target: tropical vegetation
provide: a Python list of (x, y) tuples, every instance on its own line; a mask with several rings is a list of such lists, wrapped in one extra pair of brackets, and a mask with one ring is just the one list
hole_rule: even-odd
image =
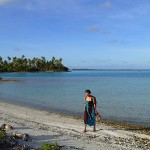
[(59, 147), (56, 141), (55, 143), (47, 144), (49, 143), (44, 143), (42, 146), (41, 150), (59, 150)]
[(3, 60), (3, 59), (0, 55), (0, 72), (32, 72), (45, 71), (60, 72), (64, 71), (68, 71), (68, 68), (62, 64), (62, 58), (57, 59), (54, 57), (52, 57), (52, 59), (48, 61), (45, 57), (38, 58), (34, 57), (33, 59), (27, 59), (23, 54), (21, 58), (14, 57), (12, 58), (8, 56), (7, 59), (8, 60)]
[(0, 127), (0, 145), (1, 143), (6, 136), (6, 132), (2, 129)]

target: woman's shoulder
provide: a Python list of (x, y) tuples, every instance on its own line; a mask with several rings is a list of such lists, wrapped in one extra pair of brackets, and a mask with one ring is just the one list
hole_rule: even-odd
[(85, 95), (84, 99), (85, 101), (87, 97)]
[(91, 99), (95, 100), (96, 99), (95, 96), (91, 95)]
[(96, 103), (96, 97), (91, 95), (91, 100), (94, 102), (92, 103)]

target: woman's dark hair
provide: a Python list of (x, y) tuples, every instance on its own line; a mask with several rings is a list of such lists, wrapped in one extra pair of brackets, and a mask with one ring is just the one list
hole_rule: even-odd
[(91, 94), (91, 92), (88, 88), (86, 91), (85, 89), (85, 93)]

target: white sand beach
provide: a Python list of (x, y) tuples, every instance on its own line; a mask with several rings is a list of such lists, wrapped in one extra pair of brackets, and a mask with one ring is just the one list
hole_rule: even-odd
[(150, 134), (143, 134), (136, 131), (129, 131), (122, 129), (117, 128), (100, 123), (97, 124), (97, 131), (95, 132), (92, 131), (92, 127), (88, 127), (86, 133), (83, 133), (83, 120), (70, 116), (63, 115), (55, 113), (51, 113), (46, 111), (34, 109), (6, 103), (0, 101), (0, 125), (6, 123), (4, 124), (9, 124), (13, 126), (14, 130), (8, 132), (10, 133), (14, 132), (21, 133), (28, 133), (30, 137), (29, 141), (25, 142), (25, 144), (34, 147), (40, 147), (44, 143), (52, 143), (56, 141), (59, 145), (64, 146), (64, 149), (95, 150), (122, 150), (131, 149), (133, 150), (150, 149)]

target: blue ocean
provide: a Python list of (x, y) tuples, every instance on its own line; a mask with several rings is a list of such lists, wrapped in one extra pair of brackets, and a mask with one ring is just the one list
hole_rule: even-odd
[(83, 116), (84, 92), (86, 89), (90, 89), (92, 93), (97, 99), (97, 110), (100, 112), (103, 119), (119, 121), (128, 123), (133, 124), (149, 126), (150, 124), (150, 70), (92, 70), (94, 71), (88, 70), (75, 70), (77, 71), (54, 73), (56, 72), (25, 73), (0, 73), (0, 77), (5, 78), (18, 79), (18, 82), (0, 82), (0, 100), (11, 103), (23, 105), (29, 107), (33, 107), (50, 111), (54, 111), (59, 112), (81, 116)]

